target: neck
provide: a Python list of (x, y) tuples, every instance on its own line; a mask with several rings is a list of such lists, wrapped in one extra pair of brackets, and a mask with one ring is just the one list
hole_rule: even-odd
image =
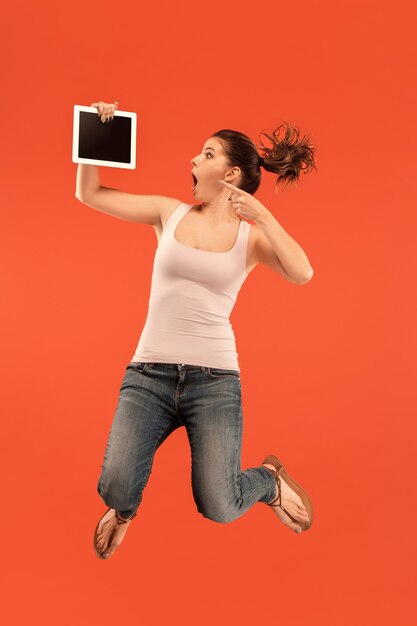
[(233, 222), (240, 221), (240, 219), (228, 198), (210, 202), (203, 202), (199, 205), (194, 205), (193, 208), (199, 211), (203, 215), (207, 216), (212, 222)]

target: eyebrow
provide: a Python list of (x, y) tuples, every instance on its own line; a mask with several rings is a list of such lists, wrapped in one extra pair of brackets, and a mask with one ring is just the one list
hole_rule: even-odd
[(214, 151), (215, 152), (216, 152), (214, 148), (210, 146), (208, 146), (204, 149), (208, 150), (206, 149), (210, 149)]

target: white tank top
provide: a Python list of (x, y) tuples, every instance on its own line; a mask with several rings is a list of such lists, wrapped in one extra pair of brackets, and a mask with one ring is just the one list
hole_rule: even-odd
[(145, 362), (180, 363), (218, 368), (233, 369), (240, 371), (234, 333), (229, 318), (234, 306), (240, 289), (247, 277), (246, 263), (250, 224), (242, 218), (234, 246), (226, 252), (213, 252), (196, 249), (177, 241), (173, 235), (179, 222), (194, 205), (182, 202), (173, 212), (165, 224), (159, 244), (155, 254), (147, 318), (132, 360)]

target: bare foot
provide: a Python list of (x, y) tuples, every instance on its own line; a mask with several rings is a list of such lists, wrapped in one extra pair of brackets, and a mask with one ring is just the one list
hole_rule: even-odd
[[(279, 478), (281, 486), (281, 504), (290, 514), (294, 519), (303, 522), (308, 522), (309, 518), (307, 511), (300, 497), (287, 483), (279, 474)], [(291, 529), (298, 533), (302, 532), (302, 527), (298, 524), (292, 521), (290, 517), (278, 506), (272, 507), (272, 509), (277, 515), (281, 521)], [(271, 502), (278, 496), (278, 485), (276, 485), (276, 490), (275, 495)], [(275, 469), (273, 465), (269, 464), (262, 464), (271, 469)]]
[(104, 558), (108, 558), (114, 554), (122, 542), (129, 526), (132, 518), (127, 521), (127, 523), (123, 523), (117, 526), (117, 520), (115, 514), (115, 509), (109, 509), (100, 522), (97, 531), (97, 550)]

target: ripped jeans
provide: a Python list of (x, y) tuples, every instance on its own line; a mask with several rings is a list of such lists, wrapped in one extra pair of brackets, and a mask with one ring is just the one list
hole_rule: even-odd
[(276, 482), (271, 472), (262, 465), (241, 471), (242, 412), (240, 372), (236, 370), (181, 364), (150, 363), (133, 361), (127, 365), (121, 386), (117, 407), (108, 439), (97, 490), (106, 505), (117, 510), (124, 519), (130, 518), (137, 510), (142, 500), (143, 491), (148, 481), (156, 450), (177, 427), (185, 426), (190, 445), (192, 465), (192, 490), (197, 509), (203, 516), (214, 521), (226, 523), (238, 518), (257, 502), (269, 503), (275, 496)]

